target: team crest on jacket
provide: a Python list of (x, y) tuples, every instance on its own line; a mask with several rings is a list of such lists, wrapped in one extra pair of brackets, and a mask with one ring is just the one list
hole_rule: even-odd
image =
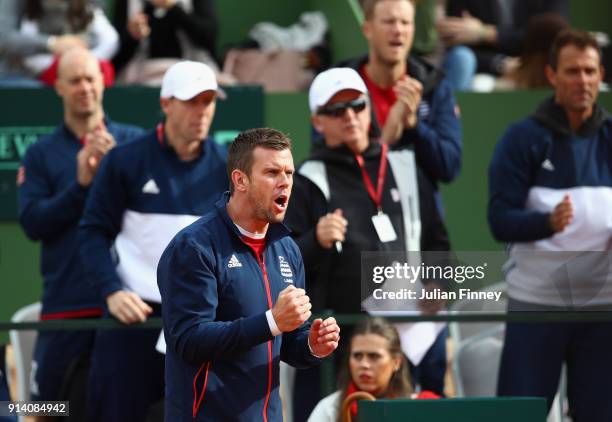
[(279, 255), (278, 257), (281, 276), (284, 277), (284, 281), (287, 283), (293, 283), (293, 278), (292, 280), (293, 274), (290, 265), (284, 257)]
[(430, 105), (426, 100), (422, 100), (419, 104), (418, 106), (418, 110), (417, 111), (419, 119), (425, 120), (429, 117), (431, 109)]

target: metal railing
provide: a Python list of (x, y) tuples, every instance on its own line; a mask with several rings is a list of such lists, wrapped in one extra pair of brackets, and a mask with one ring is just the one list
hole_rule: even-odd
[[(427, 321), (444, 322), (476, 323), (489, 322), (570, 322), (574, 321), (593, 322), (612, 321), (612, 311), (574, 311), (552, 312), (479, 313), (443, 313), (435, 315), (409, 315), (395, 316), (380, 315), (393, 322), (423, 322)], [(0, 322), (0, 332), (11, 330), (76, 330), (99, 329), (162, 329), (162, 318), (149, 318), (145, 323), (125, 325), (112, 318), (87, 319), (54, 320), (27, 322)], [(321, 389), (324, 396), (332, 393), (335, 389), (335, 365), (333, 359), (325, 359), (321, 365)], [(325, 318), (333, 315), (340, 326), (345, 325), (353, 325), (368, 315), (365, 314), (334, 314), (330, 312), (326, 312), (318, 316)]]
[[(578, 321), (585, 322), (612, 321), (612, 311), (585, 311), (541, 312), (484, 313), (464, 313), (459, 314), (447, 313), (432, 315), (409, 315), (395, 316), (380, 315), (393, 322), (423, 322), (427, 321), (472, 323), (481, 322), (563, 322)], [(52, 320), (28, 322), (0, 322), (0, 331), (17, 330), (72, 330), (95, 329), (131, 329), (162, 328), (161, 318), (157, 317), (148, 319), (145, 323), (126, 325), (112, 318), (86, 319)], [(336, 314), (326, 311), (321, 317), (334, 316), (339, 324), (353, 325), (366, 316), (365, 314)]]

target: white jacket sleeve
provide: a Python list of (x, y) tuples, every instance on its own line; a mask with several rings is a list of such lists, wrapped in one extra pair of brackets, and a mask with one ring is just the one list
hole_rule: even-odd
[(94, 12), (94, 16), (90, 25), (89, 36), (89, 46), (95, 56), (100, 59), (109, 60), (115, 55), (119, 48), (119, 37), (117, 32), (108, 19), (102, 9), (96, 8)]

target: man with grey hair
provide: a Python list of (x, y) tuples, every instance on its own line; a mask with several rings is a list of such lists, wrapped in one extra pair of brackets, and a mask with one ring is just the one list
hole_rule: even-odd
[[(448, 237), (435, 203), (433, 185), (417, 167), (413, 151), (405, 148), (391, 151), (388, 145), (371, 140), (368, 133), (371, 121), (370, 101), (365, 83), (355, 70), (348, 68), (333, 68), (317, 75), (309, 90), (309, 102), (312, 126), (324, 137), (324, 145), (315, 145), (308, 158), (299, 167), (286, 220), (304, 257), (308, 285), (315, 311), (330, 309), (338, 313), (361, 313), (361, 251), (444, 251), (449, 249)], [(313, 402), (303, 406), (313, 408), (320, 397), (313, 397)], [(311, 392), (316, 381), (296, 384), (307, 385)], [(304, 392), (294, 396), (302, 398), (313, 394)]]
[[(287, 223), (293, 231), (303, 254), (311, 287), (325, 290), (319, 303), (314, 303), (316, 310), (329, 309), (344, 313), (352, 313), (361, 311), (360, 289), (354, 289), (354, 280), (360, 280), (360, 267), (354, 264), (360, 260), (359, 252), (382, 250), (394, 251), (448, 250), (448, 241), (446, 231), (436, 208), (432, 184), (423, 177), (415, 164), (414, 153), (409, 150), (390, 151), (387, 145), (369, 139), (370, 106), (367, 88), (357, 72), (349, 68), (332, 68), (318, 75), (310, 86), (309, 97), (312, 124), (324, 137), (325, 145), (313, 148), (310, 155), (299, 167), (295, 182), (295, 189), (287, 215)], [(383, 223), (389, 232), (381, 231)]]

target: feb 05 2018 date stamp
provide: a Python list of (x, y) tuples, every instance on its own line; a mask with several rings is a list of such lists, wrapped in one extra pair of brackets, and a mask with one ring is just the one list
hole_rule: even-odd
[(0, 401), (0, 416), (69, 416), (69, 401)]

